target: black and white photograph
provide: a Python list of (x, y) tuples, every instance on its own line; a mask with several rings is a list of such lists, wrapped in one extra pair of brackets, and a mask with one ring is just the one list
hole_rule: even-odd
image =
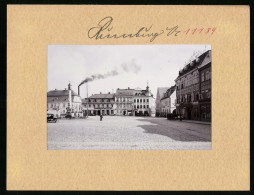
[(211, 125), (212, 111), (211, 68), (211, 45), (207, 44), (193, 45), (182, 45), (177, 45), (48, 45), (47, 52), (47, 150), (54, 150), (208, 150), (212, 150)]

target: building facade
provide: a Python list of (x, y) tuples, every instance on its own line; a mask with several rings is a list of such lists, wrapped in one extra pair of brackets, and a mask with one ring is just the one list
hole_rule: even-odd
[(134, 108), (133, 107), (133, 99), (134, 89), (130, 89), (129, 87), (126, 89), (117, 89), (115, 94), (116, 110), (116, 115), (133, 115)]
[(175, 86), (171, 86), (173, 87), (168, 88), (166, 92), (163, 95), (163, 96), (160, 101), (160, 111), (159, 115), (163, 117), (167, 117), (167, 114), (173, 113), (172, 112), (175, 108), (175, 104), (172, 103), (173, 102), (175, 103), (175, 96), (174, 98), (175, 92)]
[(139, 89), (134, 90), (133, 105), (134, 115), (137, 116), (155, 116), (155, 99), (153, 96), (153, 95), (149, 89), (148, 85), (145, 90), (137, 90)]
[(115, 95), (116, 94), (107, 93), (109, 94), (105, 94), (99, 93), (101, 94), (94, 94), (91, 96), (87, 98), (82, 99), (82, 101), (83, 111), (85, 115), (107, 115), (114, 115), (116, 114)]
[(67, 89), (63, 90), (57, 90), (57, 89), (47, 92), (47, 110), (49, 113), (53, 113), (58, 117), (62, 116), (60, 115), (64, 115), (68, 112), (72, 113), (73, 116), (82, 116), (82, 112), (81, 97), (75, 92), (71, 89), (71, 84), (68, 85), (68, 91)]
[[(175, 81), (176, 83), (176, 110), (177, 114), (181, 114), (185, 119), (194, 120), (200, 120), (211, 121), (211, 110), (209, 106), (211, 105), (211, 100), (209, 103), (209, 99), (204, 95), (211, 95), (211, 77), (208, 75), (211, 75), (211, 50), (210, 50), (203, 53), (187, 64), (184, 68), (179, 71), (179, 75)], [(206, 113), (202, 115), (205, 117), (201, 117), (202, 113)], [(201, 110), (202, 107), (202, 112)]]
[(211, 51), (206, 57), (202, 63), (199, 68), (200, 82), (200, 97), (199, 101), (200, 107), (200, 116), (201, 120), (207, 121), (211, 121)]
[(162, 104), (161, 100), (164, 96), (164, 95), (169, 88), (170, 87), (159, 87), (158, 89), (157, 87), (157, 92), (155, 104), (156, 113), (155, 114), (156, 116), (160, 116), (162, 112), (162, 107), (161, 103)]
[(143, 116), (154, 116), (155, 114), (155, 100), (148, 86), (147, 86), (145, 90), (139, 89), (129, 89), (131, 88), (123, 89), (119, 89), (119, 87), (116, 91), (115, 97), (116, 107), (116, 115), (120, 115)]

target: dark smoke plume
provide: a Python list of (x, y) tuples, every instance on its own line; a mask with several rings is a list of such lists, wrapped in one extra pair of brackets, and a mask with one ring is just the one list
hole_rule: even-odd
[[(117, 69), (113, 70), (105, 74), (96, 74), (92, 75), (89, 77), (88, 77), (79, 84), (79, 86), (83, 85), (85, 83), (90, 82), (95, 80), (104, 79), (110, 77), (115, 76), (121, 73), (122, 72), (117, 71)], [(135, 59), (134, 61), (133, 59), (129, 65), (125, 63), (122, 64), (121, 67), (124, 72), (131, 73), (131, 72), (136, 74), (137, 73), (140, 71), (141, 67), (142, 66), (140, 66), (135, 63)]]
[(88, 77), (79, 84), (79, 86), (80, 86), (85, 83), (90, 82), (95, 80), (104, 79), (108, 77), (110, 77), (118, 75), (118, 72), (115, 70), (112, 71), (105, 74), (95, 74), (90, 76), (92, 77)]

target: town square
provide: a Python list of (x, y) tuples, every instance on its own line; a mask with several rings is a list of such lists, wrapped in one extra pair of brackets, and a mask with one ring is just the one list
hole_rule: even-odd
[(125, 116), (104, 116), (102, 121), (100, 121), (99, 116), (90, 116), (85, 119), (62, 119), (55, 123), (48, 123), (48, 150), (96, 150), (100, 149), (109, 150), (147, 150), (151, 149), (156, 150), (204, 150), (211, 149), (211, 125), (205, 122), (198, 123), (179, 121), (172, 121), (165, 118)]
[(48, 48), (49, 55), (48, 64), (47, 120), (47, 145), (49, 150), (160, 150), (210, 150), (212, 146), (211, 129), (211, 95), (212, 91), (211, 84), (211, 47), (207, 45), (163, 45), (147, 46), (143, 45), (119, 46), (65, 46), (53, 45)]

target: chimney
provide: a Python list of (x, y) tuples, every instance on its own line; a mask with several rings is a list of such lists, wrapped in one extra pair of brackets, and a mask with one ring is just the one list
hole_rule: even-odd
[(130, 89), (130, 87), (127, 88)]
[(110, 94), (110, 92), (107, 93)]
[(69, 82), (68, 86), (69, 94), (69, 107), (71, 110), (72, 106), (72, 96), (71, 85)]
[(99, 93), (102, 94), (102, 92)]
[(80, 86), (78, 86), (78, 94), (80, 97)]

